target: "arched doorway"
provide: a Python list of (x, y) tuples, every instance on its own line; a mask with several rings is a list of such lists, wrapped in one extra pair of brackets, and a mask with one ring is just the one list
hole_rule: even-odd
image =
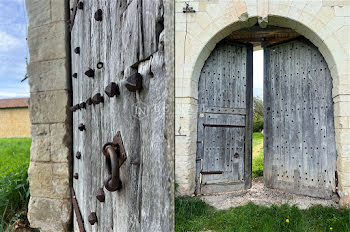
[[(266, 186), (304, 195), (326, 198), (330, 198), (336, 190), (336, 164), (337, 156), (335, 147), (333, 106), (332, 95), (332, 79), (327, 65), (323, 57), (316, 47), (304, 37), (298, 35), (295, 31), (287, 29), (283, 38), (283, 28), (272, 27), (261, 30), (258, 26), (241, 31), (236, 31), (218, 43), (205, 62), (200, 75), (198, 87), (198, 103), (196, 169), (196, 194), (205, 194), (231, 191), (249, 188), (251, 184), (252, 82), (252, 49), (250, 44), (262, 44), (265, 48), (264, 103), (265, 127), (265, 162), (264, 177)], [(265, 37), (260, 36), (265, 33)]]

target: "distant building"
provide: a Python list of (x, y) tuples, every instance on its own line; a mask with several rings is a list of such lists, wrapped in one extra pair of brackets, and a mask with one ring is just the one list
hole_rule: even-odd
[(13, 137), (30, 137), (30, 126), (31, 126), (29, 117), (28, 102), (28, 98), (16, 98), (12, 99), (0, 99), (0, 138)]

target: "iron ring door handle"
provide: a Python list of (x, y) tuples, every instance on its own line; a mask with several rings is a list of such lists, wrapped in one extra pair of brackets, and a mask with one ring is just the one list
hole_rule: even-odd
[(104, 182), (104, 185), (107, 190), (112, 192), (118, 190), (122, 187), (122, 183), (120, 179), (120, 169), (119, 171), (120, 166), (118, 156), (119, 151), (118, 147), (111, 143), (107, 143), (103, 148), (103, 152), (105, 156), (106, 166), (107, 171), (108, 175)]

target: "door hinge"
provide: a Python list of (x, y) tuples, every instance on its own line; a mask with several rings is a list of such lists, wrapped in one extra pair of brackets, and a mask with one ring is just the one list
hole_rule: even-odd
[(211, 171), (205, 172), (201, 171), (200, 173), (203, 175), (208, 175), (219, 174), (223, 174), (223, 171)]
[(74, 210), (74, 212), (75, 212), (78, 225), (79, 229), (80, 232), (85, 232), (84, 223), (83, 219), (82, 218), (78, 203), (76, 197), (75, 192), (73, 187), (71, 187), (71, 197)]

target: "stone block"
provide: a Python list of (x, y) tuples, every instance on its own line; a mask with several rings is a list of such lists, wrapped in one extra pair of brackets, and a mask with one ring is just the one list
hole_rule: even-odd
[(350, 196), (350, 187), (343, 187), (342, 185), (338, 185), (338, 189), (337, 193), (339, 194), (340, 198), (343, 198), (345, 196)]
[(350, 195), (346, 195), (348, 196), (342, 197), (339, 201), (339, 207), (342, 209), (350, 209)]
[(29, 77), (28, 81), (30, 86), (30, 91), (33, 92), (47, 91), (56, 90), (66, 90), (70, 89), (70, 77), (68, 76), (69, 72), (69, 64), (67, 59), (60, 59), (56, 60), (46, 61), (40, 62), (30, 63), (27, 69), (27, 73)]
[(350, 157), (348, 158), (342, 157), (338, 157), (337, 162), (337, 168), (338, 172), (346, 173), (350, 173)]
[(67, 12), (68, 6), (68, 1), (62, 0), (51, 0), (51, 6), (52, 22), (59, 21), (66, 21), (67, 18), (68, 20), (68, 10)]
[(335, 124), (335, 128), (338, 129), (349, 129), (350, 127), (350, 123), (349, 125), (350, 119), (350, 117), (335, 117), (334, 120)]
[(350, 102), (337, 102), (335, 103), (334, 104), (334, 111), (337, 112), (336, 116), (340, 116), (349, 117), (350, 115)]
[(60, 200), (54, 199), (34, 197), (32, 196), (29, 202), (28, 220), (29, 220), (31, 227), (40, 229), (40, 231), (50, 232), (65, 231), (69, 231), (69, 226), (71, 222), (72, 207), (71, 202), (69, 199)]
[(44, 197), (55, 199), (69, 199), (70, 195), (69, 182), (70, 175), (69, 174), (69, 167), (68, 163), (49, 163), (35, 162), (31, 162), (29, 168), (28, 173), (30, 180), (30, 192), (32, 197)]
[(26, 0), (26, 7), (28, 18), (29, 24), (29, 28), (39, 27), (39, 26), (50, 23), (51, 21), (51, 10), (50, 6), (51, 4), (49, 0)]
[(344, 187), (350, 187), (350, 172), (338, 172), (338, 185)]
[(30, 160), (33, 161), (50, 161), (50, 133), (49, 124), (38, 124), (36, 125), (32, 125), (31, 128), (32, 143), (31, 145)]
[(53, 123), (61, 123), (59, 122), (69, 123), (71, 119), (70, 118), (70, 111), (67, 109), (70, 105), (70, 101), (68, 92), (63, 90), (58, 91), (52, 91), (35, 93), (31, 93), (30, 110), (30, 117), (32, 124)]
[(71, 160), (72, 144), (72, 137), (70, 132), (72, 127), (68, 124), (60, 123), (56, 123), (58, 124), (51, 124), (50, 127), (51, 136), (50, 139), (50, 145), (51, 161), (54, 162), (68, 162)]
[(336, 140), (336, 145), (337, 153), (339, 157), (350, 158), (350, 145), (342, 144), (337, 141)]
[(347, 2), (347, 5), (343, 6), (335, 6), (334, 8), (335, 12), (335, 16), (345, 17), (349, 17), (350, 15), (350, 3), (347, 1), (338, 1), (341, 2), (345, 2), (343, 3)]
[(51, 60), (56, 59), (64, 59), (67, 55), (68, 42), (67, 40), (68, 30), (64, 21), (59, 21), (59, 22), (48, 24), (39, 27), (33, 28), (28, 29), (28, 44), (30, 55), (30, 62), (34, 62)]

